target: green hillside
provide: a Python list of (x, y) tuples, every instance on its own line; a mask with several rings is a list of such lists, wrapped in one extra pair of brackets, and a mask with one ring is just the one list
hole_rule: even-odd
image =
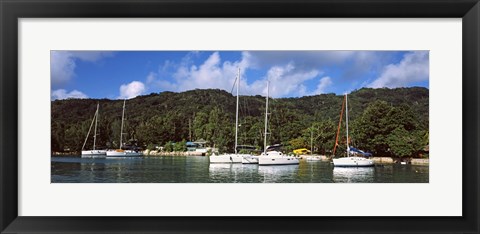
[[(205, 139), (222, 151), (233, 151), (236, 97), (225, 91), (219, 90), (193, 90), (180, 93), (165, 92), (137, 97), (126, 101), (125, 139), (135, 139), (139, 145), (145, 148), (185, 140)], [(412, 88), (382, 89), (363, 89), (355, 91), (348, 95), (349, 109), (349, 127), (352, 145), (371, 152), (379, 156), (416, 156), (428, 145), (429, 91), (425, 88)], [(329, 155), (333, 148), (342, 104), (343, 96), (332, 94), (323, 94), (298, 98), (288, 98), (270, 99), (269, 112), (269, 127), (268, 144), (283, 143), (288, 151), (300, 147), (310, 148), (312, 138), (316, 152)], [(80, 151), (98, 103), (100, 104), (97, 145), (109, 148), (117, 148), (119, 143), (121, 119), (123, 100), (93, 99), (69, 99), (52, 101), (51, 140), (52, 151), (60, 152), (66, 149)], [(265, 96), (240, 96), (239, 143), (257, 146), (259, 148), (263, 147)], [(339, 143), (339, 148), (346, 143), (343, 119)], [(89, 139), (88, 146), (92, 144), (93, 139)]]

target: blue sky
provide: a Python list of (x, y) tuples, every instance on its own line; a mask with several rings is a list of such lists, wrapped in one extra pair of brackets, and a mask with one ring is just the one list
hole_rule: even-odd
[(230, 92), (239, 67), (241, 71), (240, 94), (245, 95), (266, 95), (266, 80), (270, 80), (270, 97), (297, 97), (327, 93), (344, 94), (363, 87), (379, 88), (386, 87), (390, 88), (419, 86), (429, 88), (429, 51), (51, 51), (51, 100), (70, 98), (89, 98), (128, 99), (141, 95), (166, 91), (180, 92), (195, 89), (217, 88)]

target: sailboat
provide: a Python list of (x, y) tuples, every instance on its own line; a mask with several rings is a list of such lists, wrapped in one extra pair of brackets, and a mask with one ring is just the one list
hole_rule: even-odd
[(259, 166), (260, 165), (286, 165), (299, 164), (299, 159), (295, 157), (286, 155), (276, 149), (280, 146), (279, 145), (269, 146), (267, 146), (268, 114), (268, 110), (269, 88), (269, 83), (267, 80), (267, 89), (266, 104), (265, 121), (264, 144), (264, 151), (258, 159)]
[(125, 114), (125, 104), (126, 100), (125, 99), (123, 104), (122, 119), (120, 137), (120, 145), (119, 149), (114, 150), (110, 150), (106, 152), (106, 157), (109, 158), (114, 158), (133, 157), (138, 157), (143, 156), (143, 152), (136, 150), (138, 149), (122, 149), (123, 135), (124, 118)]
[[(351, 149), (349, 145), (348, 116), (348, 98), (346, 93), (344, 99), (345, 103), (346, 117), (346, 126), (347, 146), (346, 151), (347, 149), (347, 155), (346, 157), (338, 158), (334, 158), (333, 161), (334, 166), (339, 167), (367, 167), (374, 166), (374, 161), (365, 157), (351, 156)], [(337, 140), (338, 142), (338, 136), (340, 128), (341, 121), (341, 117), (340, 119), (339, 128), (338, 127), (337, 134)], [(337, 144), (337, 142), (335, 143), (334, 154)], [(343, 106), (342, 108), (342, 113), (343, 111)]]
[[(102, 150), (96, 149), (97, 126), (99, 111), (99, 105), (97, 102), (97, 108), (93, 118), (86, 137), (84, 143), (82, 147), (82, 158), (104, 158), (106, 154), (106, 150)], [(93, 148), (90, 150), (84, 150), (90, 133), (93, 125), (95, 123), (94, 129), (93, 140)]]
[(243, 158), (247, 158), (251, 156), (252, 155), (244, 154), (238, 154), (237, 150), (238, 150), (238, 123), (239, 101), (239, 96), (240, 74), (240, 69), (239, 67), (236, 80), (237, 84), (236, 89), (236, 113), (235, 134), (235, 144), (234, 153), (232, 154), (225, 154), (219, 155), (213, 154), (209, 157), (211, 165), (213, 163), (241, 163), (244, 161)]

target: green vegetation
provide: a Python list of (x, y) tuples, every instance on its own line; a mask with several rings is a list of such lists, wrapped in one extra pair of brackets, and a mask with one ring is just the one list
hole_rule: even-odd
[[(124, 139), (136, 140), (141, 147), (150, 148), (156, 145), (163, 146), (166, 151), (186, 150), (185, 142), (203, 138), (222, 152), (232, 152), (234, 145), (235, 102), (236, 98), (229, 93), (221, 90), (193, 90), (181, 93), (165, 92), (147, 95), (127, 100)], [(360, 89), (349, 94), (349, 119), (350, 141), (353, 146), (371, 152), (376, 156), (388, 156), (403, 157), (418, 156), (428, 145), (429, 108), (428, 89), (415, 87), (413, 88), (381, 89)], [(312, 139), (315, 153), (330, 155), (334, 145), (343, 95), (324, 94), (297, 98), (287, 98), (271, 99), (269, 107), (269, 127), (268, 144), (283, 143), (288, 151), (299, 148), (310, 148)], [(97, 145), (109, 148), (119, 148), (121, 117), (123, 100), (91, 99), (69, 99), (52, 101), (51, 143), (52, 151), (62, 151), (68, 148), (75, 151), (80, 151), (98, 102), (100, 106), (100, 112), (97, 133)], [(239, 127), (239, 144), (256, 146), (259, 150), (263, 148), (265, 98), (258, 95), (241, 97)], [(345, 149), (345, 121), (343, 121), (339, 141), (340, 149)], [(91, 136), (86, 146), (91, 146), (93, 140)], [(339, 154), (345, 151), (339, 150)]]

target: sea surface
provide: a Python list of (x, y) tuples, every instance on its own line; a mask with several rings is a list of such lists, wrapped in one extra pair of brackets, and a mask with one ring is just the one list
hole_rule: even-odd
[(86, 159), (78, 157), (51, 157), (51, 183), (58, 183), (429, 183), (429, 166), (391, 164), (381, 165), (365, 168), (344, 168), (334, 167), (330, 162), (301, 160), (299, 165), (264, 166), (244, 164), (210, 164), (208, 157), (180, 156), (167, 156), (161, 157), (124, 158), (120, 159)]

